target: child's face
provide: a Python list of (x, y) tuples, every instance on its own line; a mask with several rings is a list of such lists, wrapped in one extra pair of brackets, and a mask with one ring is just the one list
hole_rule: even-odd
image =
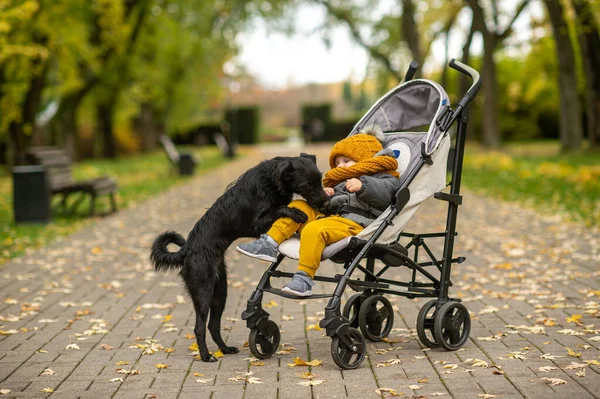
[(352, 159), (342, 155), (339, 155), (335, 157), (334, 162), (335, 166), (338, 167), (349, 167), (357, 163), (353, 160)]

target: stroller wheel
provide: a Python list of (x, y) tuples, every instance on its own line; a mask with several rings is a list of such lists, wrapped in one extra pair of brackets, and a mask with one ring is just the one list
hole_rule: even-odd
[[(430, 348), (436, 348), (440, 346), (435, 337), (434, 332), (434, 324), (436, 312), (435, 306), (437, 301), (435, 300), (429, 300), (421, 309), (418, 315), (416, 328), (418, 337), (422, 344)], [(433, 310), (433, 312), (429, 311)]]
[(374, 295), (369, 297), (361, 304), (359, 314), (359, 326), (364, 337), (371, 341), (377, 342), (388, 336), (393, 326), (394, 317), (394, 313), (392, 305), (387, 298), (381, 295)]
[(356, 328), (349, 327), (347, 331), (349, 341), (352, 345), (348, 346), (338, 336), (334, 336), (331, 345), (331, 356), (335, 363), (341, 368), (347, 370), (358, 368), (365, 358), (366, 354), (366, 346), (364, 338)]
[(278, 350), (280, 339), (280, 331), (276, 323), (269, 319), (264, 330), (265, 334), (263, 335), (258, 328), (251, 329), (249, 337), (249, 349), (254, 356), (259, 359), (266, 359), (271, 357)]
[(347, 318), (350, 322), (350, 326), (355, 328), (359, 328), (359, 312), (361, 304), (361, 298), (362, 294), (356, 294), (351, 296), (344, 306), (342, 313), (343, 316)]
[(447, 350), (457, 350), (465, 344), (469, 337), (471, 322), (469, 313), (465, 306), (458, 302), (447, 302), (436, 312), (434, 324), (434, 335), (436, 340), (440, 346)]

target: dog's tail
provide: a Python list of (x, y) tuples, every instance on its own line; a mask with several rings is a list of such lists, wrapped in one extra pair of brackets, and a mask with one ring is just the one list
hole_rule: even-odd
[(173, 231), (166, 231), (158, 236), (155, 240), (152, 246), (150, 259), (157, 271), (165, 270), (178, 269), (183, 266), (185, 256), (183, 248), (176, 252), (170, 252), (167, 248), (168, 244), (173, 243), (181, 247), (185, 246), (186, 241), (182, 235)]

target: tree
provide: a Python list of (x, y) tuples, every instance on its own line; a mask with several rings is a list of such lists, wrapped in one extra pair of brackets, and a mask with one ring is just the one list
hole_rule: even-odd
[(600, 33), (590, 3), (586, 0), (572, 0), (574, 9), (577, 17), (577, 31), (582, 58), (584, 74), (586, 83), (585, 88), (587, 125), (587, 135), (590, 144), (590, 148), (597, 148), (600, 144)]
[(565, 152), (576, 151), (581, 150), (583, 132), (581, 118), (581, 113), (577, 87), (577, 77), (575, 61), (575, 54), (569, 33), (569, 28), (565, 16), (565, 10), (560, 1), (554, 0), (544, 0), (553, 30), (555, 42), (555, 49), (559, 67), (558, 82), (560, 97), (560, 132), (561, 150)]
[[(503, 29), (500, 25), (500, 13), (497, 0), (491, 0), (491, 19), (486, 18), (483, 6), (480, 4), (479, 0), (466, 0), (473, 13), (473, 19), (474, 29), (481, 33), (484, 45), (482, 76), (482, 90), (484, 95), (483, 114), (483, 123), (482, 142), (484, 146), (494, 148), (500, 146), (500, 141), (498, 95), (498, 87), (496, 73), (496, 63), (494, 59), (494, 55), (496, 51), (509, 36), (512, 32), (512, 26), (527, 5), (530, 0), (520, 0), (513, 14), (509, 18), (508, 24)], [(489, 21), (490, 25), (486, 22)]]
[[(417, 25), (417, 8), (414, 0), (398, 0), (398, 7), (387, 11), (382, 15), (372, 19), (373, 11), (380, 5), (378, 1), (370, 1), (368, 8), (358, 2), (314, 0), (318, 3), (323, 5), (331, 19), (346, 26), (354, 40), (369, 53), (372, 58), (382, 65), (385, 70), (397, 82), (402, 81), (406, 70), (402, 63), (408, 64), (412, 60), (416, 60), (422, 68), (425, 59), (433, 42), (448, 26), (462, 7), (462, 1), (454, 0), (442, 2), (429, 2), (428, 11), (422, 15), (421, 26)], [(405, 43), (408, 51), (400, 46), (401, 41)]]

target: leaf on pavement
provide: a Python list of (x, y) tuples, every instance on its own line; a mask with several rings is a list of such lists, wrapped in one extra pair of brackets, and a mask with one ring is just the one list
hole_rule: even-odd
[(39, 375), (54, 375), (55, 373), (52, 369), (48, 368), (47, 368)]
[(286, 364), (291, 367), (300, 366), (318, 366), (322, 364), (322, 361), (317, 359), (308, 362), (304, 360), (299, 357), (296, 357), (293, 364)]
[(566, 347), (567, 353), (571, 356), (575, 357), (579, 357), (581, 356), (581, 352), (576, 352), (570, 348)]
[(542, 378), (542, 380), (545, 380), (549, 382), (551, 386), (552, 385), (563, 385), (568, 383), (564, 380), (557, 378)]
[(404, 392), (399, 392), (393, 389), (389, 388), (379, 388), (375, 390), (376, 393), (383, 396), (386, 393), (390, 394), (390, 396), (394, 396), (395, 397), (404, 395)]
[(80, 349), (78, 345), (74, 343), (67, 345), (65, 349), (68, 350), (72, 349), (77, 350), (79, 350)]
[(315, 386), (324, 383), (324, 380), (310, 380), (308, 381), (298, 382), (298, 385), (305, 386)]
[(168, 367), (168, 365), (164, 363), (159, 363), (154, 366), (158, 369), (167, 369)]

